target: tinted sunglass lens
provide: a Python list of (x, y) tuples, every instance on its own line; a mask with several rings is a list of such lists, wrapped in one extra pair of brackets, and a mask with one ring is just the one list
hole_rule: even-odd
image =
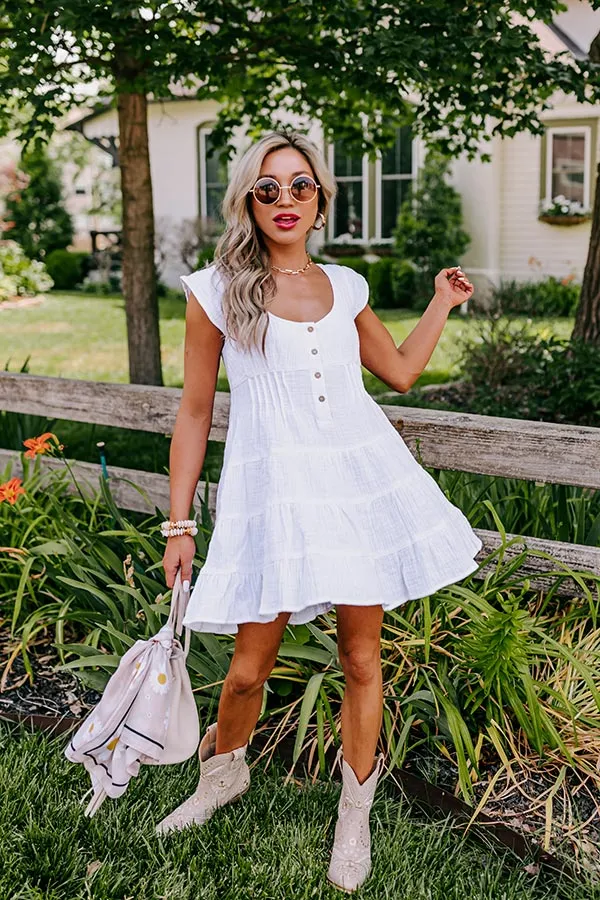
[(300, 202), (306, 202), (312, 199), (316, 193), (316, 183), (311, 178), (304, 176), (299, 176), (293, 180), (291, 191), (293, 196)]
[(278, 199), (279, 193), (279, 184), (273, 180), (267, 179), (256, 183), (254, 192), (257, 200), (264, 204), (272, 204)]

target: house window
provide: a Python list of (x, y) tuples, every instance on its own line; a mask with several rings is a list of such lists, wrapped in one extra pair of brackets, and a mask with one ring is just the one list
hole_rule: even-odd
[(212, 143), (210, 130), (201, 128), (199, 132), (199, 159), (200, 181), (200, 217), (208, 217), (222, 224), (221, 205), (228, 184), (228, 159), (214, 147)]
[(332, 150), (333, 158), (332, 162), (334, 175), (337, 185), (337, 192), (334, 203), (333, 222), (333, 228), (329, 236), (333, 239), (349, 234), (353, 239), (363, 240), (364, 236), (364, 200), (363, 155), (346, 150), (342, 141), (335, 141)]
[(413, 176), (413, 164), (412, 133), (409, 125), (398, 128), (395, 143), (381, 153), (381, 157), (379, 161), (380, 171), (379, 233), (378, 237), (383, 239), (392, 238), (392, 233), (396, 226), (398, 215), (402, 204), (409, 194)]
[(585, 206), (590, 206), (590, 168), (591, 128), (586, 126), (572, 127), (550, 127), (547, 132), (546, 179), (546, 199), (552, 199), (561, 194), (569, 200), (578, 202)]

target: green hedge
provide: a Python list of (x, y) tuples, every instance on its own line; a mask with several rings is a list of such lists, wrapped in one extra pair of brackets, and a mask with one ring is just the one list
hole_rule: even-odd
[(347, 256), (349, 257), (341, 257), (337, 260), (337, 264), (349, 267), (360, 273), (368, 280), (369, 274), (370, 263), (359, 256), (353, 257)]
[(581, 285), (574, 281), (574, 277), (570, 275), (562, 279), (550, 276), (540, 281), (517, 282), (516, 280), (502, 280), (500, 286), (493, 290), (491, 301), (492, 307), (505, 314), (519, 314), (531, 316), (574, 316), (579, 301)]
[(91, 261), (91, 254), (85, 252), (57, 249), (50, 252), (45, 259), (46, 268), (54, 283), (54, 288), (58, 290), (71, 290), (80, 285), (89, 270)]
[(397, 262), (388, 256), (370, 264), (368, 272), (368, 276), (371, 298), (371, 307), (380, 309), (395, 308), (399, 305), (398, 300), (395, 294), (392, 278), (392, 273)]

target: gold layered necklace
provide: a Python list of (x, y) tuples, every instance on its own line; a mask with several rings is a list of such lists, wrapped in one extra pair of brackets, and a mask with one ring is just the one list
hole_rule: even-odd
[(291, 269), (281, 268), (273, 264), (272, 263), (271, 268), (276, 270), (284, 274), (289, 275), (297, 275), (302, 273), (307, 270), (310, 266), (314, 265), (313, 261), (307, 252), (308, 261), (304, 267), (295, 270)]

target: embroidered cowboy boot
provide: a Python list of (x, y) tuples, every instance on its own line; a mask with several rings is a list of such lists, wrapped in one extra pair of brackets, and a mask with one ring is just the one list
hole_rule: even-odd
[[(335, 828), (334, 840), (327, 878), (340, 889), (350, 893), (357, 889), (367, 878), (371, 869), (371, 844), (369, 824), (369, 817), (377, 782), (384, 763), (384, 754), (380, 753), (376, 758), (372, 772), (361, 785), (352, 767), (342, 758), (342, 788), (338, 805), (338, 817)], [(334, 764), (340, 761), (342, 751), (340, 747)]]
[(164, 834), (174, 830), (180, 830), (192, 824), (202, 825), (210, 818), (217, 808), (242, 796), (250, 787), (250, 773), (245, 757), (248, 744), (220, 754), (215, 754), (217, 722), (208, 727), (200, 743), (198, 753), (200, 761), (200, 777), (194, 793), (161, 821), (155, 828), (157, 834)]

